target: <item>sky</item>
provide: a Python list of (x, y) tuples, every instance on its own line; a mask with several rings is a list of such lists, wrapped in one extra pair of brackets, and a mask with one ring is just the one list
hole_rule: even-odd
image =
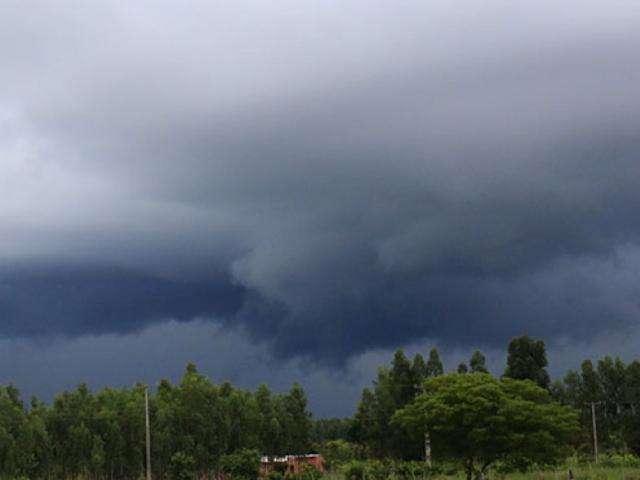
[(0, 7), (0, 382), (13, 382), (26, 394), (47, 398), (84, 380), (94, 388), (178, 378), (189, 360), (216, 381), (228, 380), (250, 389), (264, 381), (280, 392), (297, 379), (305, 387), (315, 416), (351, 415), (361, 390), (399, 346), (414, 354), (437, 346), (450, 370), (478, 347), (486, 353), (493, 372), (502, 372), (508, 339), (526, 333), (546, 340), (552, 375), (558, 377), (585, 358), (611, 354), (633, 360), (640, 337), (640, 3), (633, 1), (564, 0), (523, 3), (500, 1), (258, 1), (114, 2), (8, 0)]

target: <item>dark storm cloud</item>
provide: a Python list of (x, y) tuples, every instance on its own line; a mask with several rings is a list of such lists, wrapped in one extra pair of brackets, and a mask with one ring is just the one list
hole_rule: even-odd
[[(256, 339), (270, 342), (278, 356), (302, 355), (340, 361), (356, 353), (433, 337), (455, 345), (497, 344), (522, 331), (584, 339), (637, 324), (639, 295), (633, 265), (637, 265), (640, 197), (640, 61), (640, 12), (631, 4), (602, 5), (597, 2), (543, 2), (524, 7), (495, 2), (475, 3), (281, 3), (277, 8), (242, 2), (226, 6), (195, 2), (185, 9), (174, 5), (93, 7), (66, 3), (49, 12), (36, 9), (26, 22), (17, 3), (4, 4), (1, 66), (8, 72), (0, 99), (0, 144), (5, 202), (0, 207), (0, 258), (8, 272), (0, 277), (0, 305), (6, 336), (126, 332), (158, 320), (210, 316), (230, 326), (241, 326)], [(63, 271), (37, 265), (43, 257), (69, 266)], [(8, 268), (26, 260), (34, 267), (29, 271)]]
[(0, 326), (0, 334), (6, 337), (23, 336), (41, 337), (55, 333), (75, 335), (91, 333), (96, 334), (139, 330), (150, 322), (171, 319), (186, 321), (205, 315), (229, 316), (235, 313), (242, 305), (244, 292), (241, 286), (232, 286), (228, 278), (209, 278), (206, 282), (180, 281), (131, 272), (118, 269), (83, 265), (75, 267), (37, 264), (4, 269), (0, 278), (0, 316), (5, 320)]

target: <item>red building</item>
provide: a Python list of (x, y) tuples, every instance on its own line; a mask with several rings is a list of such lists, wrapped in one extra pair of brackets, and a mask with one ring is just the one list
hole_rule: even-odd
[(321, 472), (324, 472), (324, 458), (319, 454), (308, 454), (304, 455), (267, 456), (261, 456), (260, 476), (263, 476), (268, 474), (273, 471), (281, 472), (283, 475), (287, 473), (294, 474), (300, 473), (304, 465), (309, 465)]

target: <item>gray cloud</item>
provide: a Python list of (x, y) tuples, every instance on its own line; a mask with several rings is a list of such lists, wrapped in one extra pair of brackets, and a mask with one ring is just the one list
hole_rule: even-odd
[[(30, 340), (0, 340), (0, 379), (18, 384), (26, 400), (33, 394), (49, 402), (57, 394), (85, 381), (93, 390), (108, 386), (129, 386), (140, 380), (155, 386), (163, 377), (178, 382), (187, 362), (195, 362), (200, 371), (219, 383), (229, 379), (239, 387), (253, 389), (266, 381), (274, 391), (285, 392), (294, 381), (301, 382), (307, 392), (310, 407), (316, 418), (351, 415), (355, 411), (362, 389), (374, 380), (378, 366), (388, 365), (393, 356), (393, 349), (374, 349), (353, 357), (339, 370), (297, 359), (274, 361), (268, 348), (250, 343), (242, 332), (231, 332), (204, 320), (185, 323), (167, 322), (124, 335), (92, 335), (43, 342)], [(573, 339), (561, 339), (558, 346), (549, 351), (551, 375), (555, 378), (562, 377), (569, 368), (579, 368), (580, 362), (586, 358), (596, 359), (611, 352), (614, 345), (617, 353), (627, 362), (636, 357), (640, 332), (636, 328), (622, 335), (608, 333), (586, 342), (577, 342)], [(487, 358), (487, 365), (494, 374), (499, 375), (505, 370), (505, 348), (493, 349), (477, 344), (462, 348), (451, 348), (446, 345), (424, 340), (403, 345), (408, 356), (419, 352), (425, 355), (432, 346), (439, 347), (446, 370), (454, 370), (461, 361), (468, 361), (474, 348), (481, 347)]]
[[(2, 160), (0, 220), (0, 309), (5, 337), (125, 333), (164, 320), (207, 316), (270, 345), (278, 358), (304, 357), (339, 363), (366, 351), (429, 338), (462, 348), (477, 344), (497, 345), (521, 331), (586, 341), (610, 330), (624, 331), (638, 324), (637, 292), (639, 180), (640, 63), (638, 59), (640, 12), (630, 3), (570, 2), (523, 5), (430, 2), (321, 4), (239, 2), (226, 6), (197, 1), (184, 8), (169, 4), (98, 7), (73, 3), (34, 4), (25, 18), (23, 1), (3, 4), (0, 70), (7, 72), (0, 95), (0, 153)], [(33, 271), (45, 275), (34, 284)]]

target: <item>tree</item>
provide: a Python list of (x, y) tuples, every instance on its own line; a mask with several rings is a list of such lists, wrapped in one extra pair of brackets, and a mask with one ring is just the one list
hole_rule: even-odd
[(472, 355), (469, 363), (470, 365), (470, 369), (472, 373), (489, 373), (486, 367), (486, 359), (484, 355), (477, 349)]
[(548, 392), (531, 382), (508, 379), (498, 380), (487, 374), (477, 373), (465, 375), (451, 374), (430, 379), (425, 384), (425, 392), (421, 394), (409, 405), (394, 415), (393, 422), (401, 424), (415, 441), (419, 441), (427, 428), (430, 434), (435, 455), (462, 461), (468, 479), (481, 478), (490, 466), (499, 461), (522, 468), (536, 462), (547, 464), (565, 457), (564, 446), (578, 427), (576, 412), (551, 400)]
[(301, 385), (296, 382), (293, 385), (288, 394), (282, 397), (282, 413), (284, 417), (282, 423), (287, 437), (285, 448), (287, 452), (296, 453), (307, 453), (310, 448), (311, 420), (311, 415), (307, 408), (307, 397)]
[(270, 455), (282, 454), (283, 449), (282, 432), (283, 428), (278, 419), (276, 409), (275, 400), (269, 388), (265, 384), (261, 384), (258, 388), (255, 394), (259, 417), (259, 421), (257, 427), (260, 445), (263, 453)]
[(438, 352), (435, 347), (430, 350), (428, 359), (426, 367), (427, 371), (427, 377), (432, 377), (442, 375), (444, 372), (444, 368), (442, 363)]
[(465, 374), (468, 373), (468, 369), (469, 370), (466, 363), (462, 362), (458, 365), (457, 369), (457, 373), (461, 374)]
[(416, 386), (414, 377), (412, 367), (402, 349), (397, 349), (394, 355), (390, 372), (390, 384), (392, 391), (393, 400), (397, 406), (403, 406), (414, 398)]
[(588, 403), (601, 401), (603, 397), (603, 393), (602, 388), (598, 374), (593, 365), (592, 360), (584, 360), (581, 365), (581, 402)]
[(414, 357), (411, 369), (412, 375), (413, 376), (412, 381), (415, 386), (414, 395), (419, 389), (419, 387), (422, 383), (428, 376), (427, 366), (424, 359), (422, 355), (418, 353)]
[(523, 380), (531, 380), (543, 388), (548, 389), (550, 382), (550, 378), (546, 370), (548, 364), (545, 345), (542, 340), (535, 340), (526, 335), (512, 339), (509, 344), (508, 351), (507, 367), (504, 373), (504, 377)]
[(349, 440), (353, 421), (348, 418), (327, 418), (323, 419), (319, 419), (312, 422), (311, 437), (311, 441), (317, 444), (335, 440)]

